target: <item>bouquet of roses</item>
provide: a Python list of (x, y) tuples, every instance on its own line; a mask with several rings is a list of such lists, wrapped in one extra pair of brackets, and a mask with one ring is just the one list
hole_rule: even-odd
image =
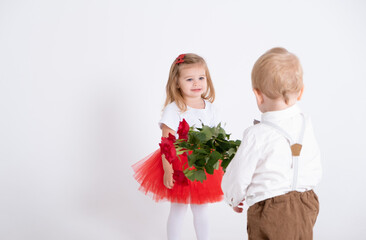
[(202, 128), (189, 127), (184, 118), (180, 123), (177, 133), (179, 137), (178, 139), (170, 133), (168, 137), (163, 137), (160, 146), (162, 154), (164, 154), (166, 159), (171, 163), (174, 161), (181, 161), (180, 156), (184, 155), (188, 157), (188, 167), (181, 171), (176, 169), (174, 172), (173, 177), (177, 183), (187, 185), (188, 183), (187, 178), (192, 181), (201, 181), (206, 180), (206, 174), (213, 174), (215, 169), (219, 169), (220, 163), (224, 171), (234, 156), (241, 142), (240, 140), (229, 140), (231, 134), (227, 134), (220, 124), (215, 127), (210, 127), (202, 124)]

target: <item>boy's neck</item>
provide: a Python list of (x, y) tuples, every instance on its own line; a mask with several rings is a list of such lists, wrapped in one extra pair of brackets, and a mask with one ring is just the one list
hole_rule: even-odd
[(265, 97), (265, 102), (261, 107), (261, 109), (260, 109), (262, 113), (273, 111), (279, 111), (284, 110), (296, 104), (297, 100), (296, 98), (290, 98), (287, 104), (284, 100), (285, 99), (272, 99)]

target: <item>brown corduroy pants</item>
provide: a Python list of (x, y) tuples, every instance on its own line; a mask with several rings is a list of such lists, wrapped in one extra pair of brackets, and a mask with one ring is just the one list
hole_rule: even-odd
[(249, 240), (313, 240), (313, 230), (319, 211), (319, 203), (318, 198), (314, 191), (310, 190), (305, 192), (297, 192), (295, 191), (259, 202), (253, 205), (248, 209), (247, 216), (247, 230)]

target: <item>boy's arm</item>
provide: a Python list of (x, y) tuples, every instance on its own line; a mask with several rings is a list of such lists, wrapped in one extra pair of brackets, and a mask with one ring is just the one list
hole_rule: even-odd
[(245, 132), (241, 143), (235, 156), (227, 168), (222, 180), (222, 189), (224, 193), (225, 200), (228, 204), (234, 208), (234, 211), (240, 212), (240, 209), (238, 209), (239, 204), (243, 202), (246, 195), (247, 189), (251, 182), (252, 177), (255, 171), (256, 167), (259, 157), (257, 146), (254, 134), (251, 130), (253, 128), (248, 128)]

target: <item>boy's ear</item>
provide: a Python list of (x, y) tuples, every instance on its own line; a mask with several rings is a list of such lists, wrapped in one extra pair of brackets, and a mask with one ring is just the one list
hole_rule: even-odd
[(303, 94), (304, 88), (304, 84), (303, 87), (301, 89), (297, 98), (298, 101), (301, 100)]
[(259, 89), (253, 89), (254, 94), (255, 94), (258, 105), (261, 105), (264, 101), (263, 95)]

